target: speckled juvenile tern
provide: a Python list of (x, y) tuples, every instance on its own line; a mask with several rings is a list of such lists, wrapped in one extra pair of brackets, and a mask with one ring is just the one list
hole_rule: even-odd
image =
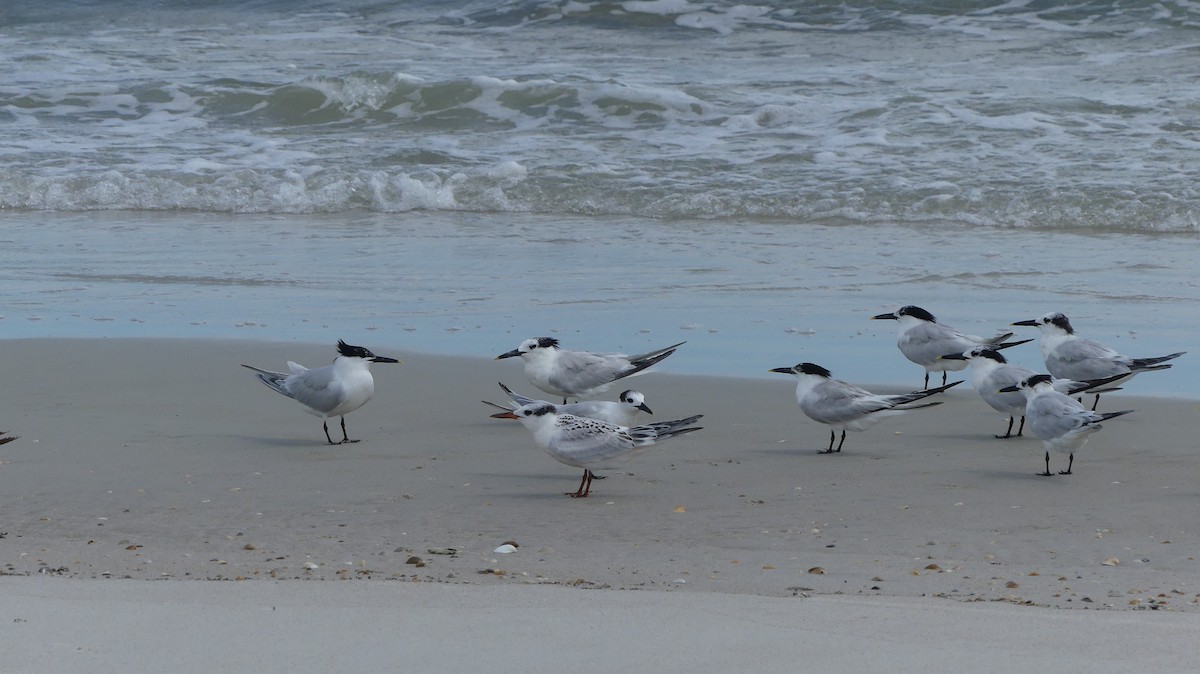
[[(832, 378), (829, 370), (813, 363), (804, 362), (792, 367), (775, 368), (769, 372), (794, 375), (797, 379), (796, 398), (801, 411), (813, 420), (831, 427), (831, 437), (828, 449), (820, 452), (826, 454), (840, 452), (846, 436), (846, 430), (864, 431), (888, 417), (902, 414), (909, 410), (938, 405), (942, 402), (918, 402), (927, 397), (945, 391), (963, 382), (956, 382), (933, 389), (896, 395), (875, 394), (852, 384)], [(841, 438), (835, 451), (833, 445), (837, 430), (841, 430)]]
[(876, 320), (897, 320), (899, 324), (897, 346), (907, 359), (925, 368), (924, 389), (929, 387), (929, 372), (943, 372), (943, 385), (946, 384), (948, 371), (959, 371), (967, 368), (964, 361), (945, 360), (940, 357), (950, 353), (961, 353), (977, 345), (988, 345), (1000, 350), (1032, 341), (1028, 340), (1004, 342), (1014, 334), (1010, 332), (998, 334), (990, 338), (964, 334), (947, 325), (938, 323), (933, 314), (920, 307), (907, 305), (894, 312), (881, 314), (871, 317)]
[(499, 355), (497, 359), (516, 357), (523, 358), (525, 375), (533, 385), (544, 392), (563, 397), (564, 404), (568, 397), (583, 397), (604, 391), (615, 381), (641, 372), (671, 355), (683, 342), (643, 354), (629, 356), (622, 354), (608, 354), (560, 349), (558, 339), (547, 337), (525, 339), (517, 348)]
[(1074, 453), (1084, 445), (1092, 433), (1101, 430), (1100, 422), (1132, 412), (1128, 410), (1101, 414), (1087, 409), (1073, 398), (1054, 390), (1051, 383), (1051, 375), (1037, 374), (1013, 386), (1002, 388), (1001, 392), (1020, 391), (1027, 400), (1025, 414), (1032, 434), (1044, 442), (1046, 471), (1038, 475), (1051, 476), (1048, 451), (1053, 450), (1069, 454), (1068, 468), (1058, 474), (1072, 475)]
[[(1082, 381), (1122, 375), (1112, 383), (1121, 384), (1142, 372), (1168, 369), (1173, 365), (1163, 363), (1185, 354), (1181, 352), (1159, 357), (1133, 358), (1119, 354), (1116, 350), (1095, 341), (1078, 336), (1067, 317), (1059, 312), (1051, 312), (1039, 319), (1026, 320), (1012, 323), (1017, 326), (1034, 326), (1039, 328), (1042, 334), (1039, 346), (1049, 373), (1055, 377)], [(1100, 396), (1097, 392), (1091, 409), (1096, 408)]]
[(690, 425), (704, 415), (697, 415), (682, 419), (630, 427), (621, 426), (598, 420), (558, 413), (556, 406), (545, 402), (537, 402), (519, 407), (512, 412), (533, 435), (535, 442), (553, 458), (561, 463), (585, 470), (579, 488), (566, 494), (576, 498), (588, 497), (594, 470), (618, 468), (645, 449), (670, 438), (703, 428)]
[(364, 347), (349, 345), (339, 339), (337, 347), (339, 355), (331, 365), (310, 369), (291, 361), (287, 363), (291, 374), (275, 372), (243, 364), (247, 368), (255, 371), (258, 379), (275, 391), (299, 402), (307, 412), (324, 419), (323, 426), (329, 444), (339, 444), (332, 440), (328, 430), (327, 419), (336, 416), (341, 417), (342, 443), (359, 442), (348, 438), (344, 416), (365, 404), (374, 394), (374, 381), (370, 371), (370, 363), (402, 363), (397, 359), (375, 355)]

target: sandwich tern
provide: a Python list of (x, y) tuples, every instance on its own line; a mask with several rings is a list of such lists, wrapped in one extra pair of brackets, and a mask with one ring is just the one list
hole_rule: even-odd
[[(829, 370), (813, 363), (804, 362), (792, 367), (775, 368), (769, 372), (794, 375), (797, 379), (796, 398), (801, 411), (813, 420), (831, 427), (831, 437), (828, 449), (820, 452), (826, 454), (841, 451), (846, 435), (846, 430), (862, 431), (874, 426), (885, 418), (902, 414), (907, 411), (942, 404), (938, 402), (917, 403), (926, 397), (945, 391), (963, 382), (959, 381), (933, 389), (896, 395), (875, 394), (859, 387), (840, 380), (833, 379)], [(842, 430), (837, 449), (832, 448), (837, 429)]]
[[(1067, 316), (1059, 312), (1051, 312), (1039, 319), (1019, 321), (1011, 324), (1017, 326), (1034, 326), (1039, 328), (1042, 334), (1039, 346), (1049, 373), (1055, 377), (1084, 381), (1124, 375), (1117, 378), (1113, 383), (1123, 383), (1141, 372), (1168, 369), (1173, 365), (1164, 363), (1187, 353), (1179, 352), (1164, 356), (1145, 358), (1133, 358), (1119, 354), (1116, 350), (1092, 340), (1077, 336)], [(1097, 393), (1091, 409), (1096, 409), (1101, 394)]]
[(669, 438), (702, 429), (691, 424), (704, 415), (697, 415), (682, 419), (630, 427), (614, 424), (599, 420), (558, 413), (556, 405), (544, 402), (537, 402), (516, 408), (513, 413), (533, 435), (535, 442), (553, 458), (561, 463), (585, 470), (579, 488), (574, 492), (566, 492), (570, 496), (580, 498), (588, 496), (592, 480), (596, 477), (592, 471), (617, 468), (646, 448)]
[(925, 368), (924, 388), (928, 388), (930, 372), (942, 371), (944, 385), (946, 384), (948, 371), (959, 371), (967, 368), (964, 361), (945, 360), (940, 357), (949, 353), (961, 353), (977, 345), (987, 345), (997, 349), (1002, 349), (1033, 341), (1029, 340), (1004, 342), (1014, 334), (1010, 332), (998, 334), (990, 338), (964, 334), (947, 325), (938, 323), (933, 314), (920, 307), (909, 305), (892, 312), (873, 316), (873, 320), (897, 320), (899, 324), (897, 346), (907, 359)]
[[(559, 414), (569, 414), (573, 416), (597, 419), (621, 426), (634, 426), (640, 412), (652, 413), (651, 409), (646, 405), (644, 395), (636, 390), (626, 390), (621, 393), (617, 401), (594, 400), (556, 406)], [(495, 418), (517, 419), (512, 411), (521, 406), (547, 401), (529, 398), (513, 391), (500, 382), (500, 387), (508, 394), (512, 401), (508, 407), (482, 400), (485, 404), (505, 411), (490, 415)]]
[(628, 356), (624, 354), (605, 354), (560, 349), (558, 339), (547, 337), (525, 339), (517, 348), (499, 355), (496, 359), (521, 357), (524, 362), (524, 371), (530, 382), (540, 390), (563, 398), (564, 404), (571, 395), (578, 398), (604, 391), (615, 381), (641, 372), (671, 355), (683, 342), (643, 354)]
[[(1029, 368), (1008, 362), (1004, 355), (992, 347), (980, 345), (959, 354), (948, 354), (941, 357), (945, 359), (966, 361), (970, 367), (973, 386), (984, 402), (997, 411), (1009, 416), (1006, 434), (994, 436), (1000, 440), (1014, 437), (1011, 431), (1017, 415), (1022, 418), (1016, 437), (1022, 437), (1025, 420), (1026, 399), (1024, 395), (1017, 391), (1001, 393), (1000, 389), (1014, 385), (1038, 373)], [(1121, 389), (1107, 387), (1112, 379), (1105, 379), (1083, 382), (1066, 379), (1052, 379), (1051, 384), (1055, 391), (1066, 394), (1073, 394), (1102, 388), (1107, 392)]]
[(1003, 388), (1001, 392), (1020, 391), (1027, 400), (1025, 414), (1033, 435), (1044, 442), (1046, 471), (1038, 475), (1051, 476), (1049, 453), (1051, 449), (1069, 454), (1068, 468), (1058, 474), (1072, 475), (1073, 453), (1087, 443), (1088, 436), (1102, 428), (1100, 422), (1132, 412), (1128, 410), (1102, 414), (1086, 409), (1079, 401), (1053, 389), (1051, 375), (1037, 374), (1014, 385)]
[(403, 363), (397, 359), (375, 355), (364, 347), (349, 345), (339, 339), (337, 347), (339, 355), (331, 365), (310, 369), (291, 361), (287, 363), (291, 374), (275, 372), (243, 364), (242, 366), (254, 371), (259, 380), (275, 391), (299, 402), (307, 412), (324, 419), (323, 427), (329, 444), (338, 444), (331, 439), (327, 425), (327, 418), (340, 416), (343, 435), (342, 443), (359, 442), (348, 438), (344, 416), (365, 404), (374, 394), (374, 381), (370, 371), (370, 363)]

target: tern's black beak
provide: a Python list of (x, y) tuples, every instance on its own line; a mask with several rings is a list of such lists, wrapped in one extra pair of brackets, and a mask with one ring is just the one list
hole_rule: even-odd
[(514, 349), (499, 355), (495, 357), (496, 360), (519, 356), (522, 354), (518, 349)]
[(401, 364), (404, 362), (393, 358), (381, 356), (373, 356), (370, 360), (374, 363), (390, 363)]
[(898, 316), (894, 313), (884, 313), (872, 317), (873, 320), (898, 320)]
[(961, 353), (953, 353), (940, 356), (939, 359), (944, 360), (968, 360), (968, 358)]
[(636, 408), (649, 414), (653, 414), (652, 410), (644, 403), (642, 403), (638, 405), (637, 404)]
[(1014, 386), (1003, 387), (1005, 388), (998, 389), (998, 392), (1016, 392), (1020, 390), (1017, 386), (1013, 385)]
[(1032, 319), (1012, 323), (1011, 325), (1016, 326), (1022, 326), (1039, 327), (1040, 325), (1039, 321)]
[(774, 373), (778, 373), (792, 375), (796, 374), (796, 371), (794, 367), (781, 367), (779, 368), (774, 368), (768, 371)]

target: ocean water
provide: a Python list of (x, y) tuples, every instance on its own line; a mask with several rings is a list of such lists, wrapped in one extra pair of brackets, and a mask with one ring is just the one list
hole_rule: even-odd
[[(1200, 397), (1197, 334), (1200, 309), (1200, 2), (1036, 2), (732, 3), (677, 0), (459, 3), (316, 0), (193, 3), (177, 0), (114, 2), (54, 0), (0, 8), (0, 337), (149, 336), (360, 342), (373, 347), (491, 356), (528, 337), (553, 334), (569, 347), (633, 352), (688, 339), (664, 370), (763, 377), (769, 368), (811, 359), (852, 380), (916, 385), (922, 374), (895, 351), (893, 325), (868, 318), (904, 304), (920, 304), (954, 326), (982, 335), (1056, 309), (1069, 314), (1079, 331), (1137, 357), (1191, 350), (1174, 369), (1138, 378), (1127, 391)], [(1014, 360), (1040, 367), (1033, 345), (1012, 350)]]

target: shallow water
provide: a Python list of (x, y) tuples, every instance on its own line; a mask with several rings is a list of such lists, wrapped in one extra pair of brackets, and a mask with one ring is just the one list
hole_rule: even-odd
[[(446, 213), (291, 215), (102, 212), (104, 213), (0, 213), (0, 279), (6, 295), (0, 329), (6, 337), (193, 337), (364, 343), (379, 351), (389, 348), (492, 357), (530, 336), (556, 335), (567, 348), (637, 352), (687, 339), (688, 344), (660, 367), (674, 372), (757, 377), (776, 367), (812, 360), (851, 380), (916, 386), (922, 370), (904, 360), (894, 346), (895, 323), (869, 320), (872, 315), (917, 303), (959, 329), (980, 335), (1010, 329), (1032, 338), (1038, 331), (1007, 325), (1059, 309), (1070, 316), (1078, 331), (1136, 357), (1194, 349), (1194, 330), (1200, 316), (1200, 282), (1194, 274), (1194, 236), (907, 226), (821, 225)], [(1187, 355), (1171, 370), (1145, 375), (1128, 386), (1127, 392), (1200, 396), (1197, 369)], [(1012, 360), (1040, 369), (1040, 356), (1033, 344), (1009, 351)]]

